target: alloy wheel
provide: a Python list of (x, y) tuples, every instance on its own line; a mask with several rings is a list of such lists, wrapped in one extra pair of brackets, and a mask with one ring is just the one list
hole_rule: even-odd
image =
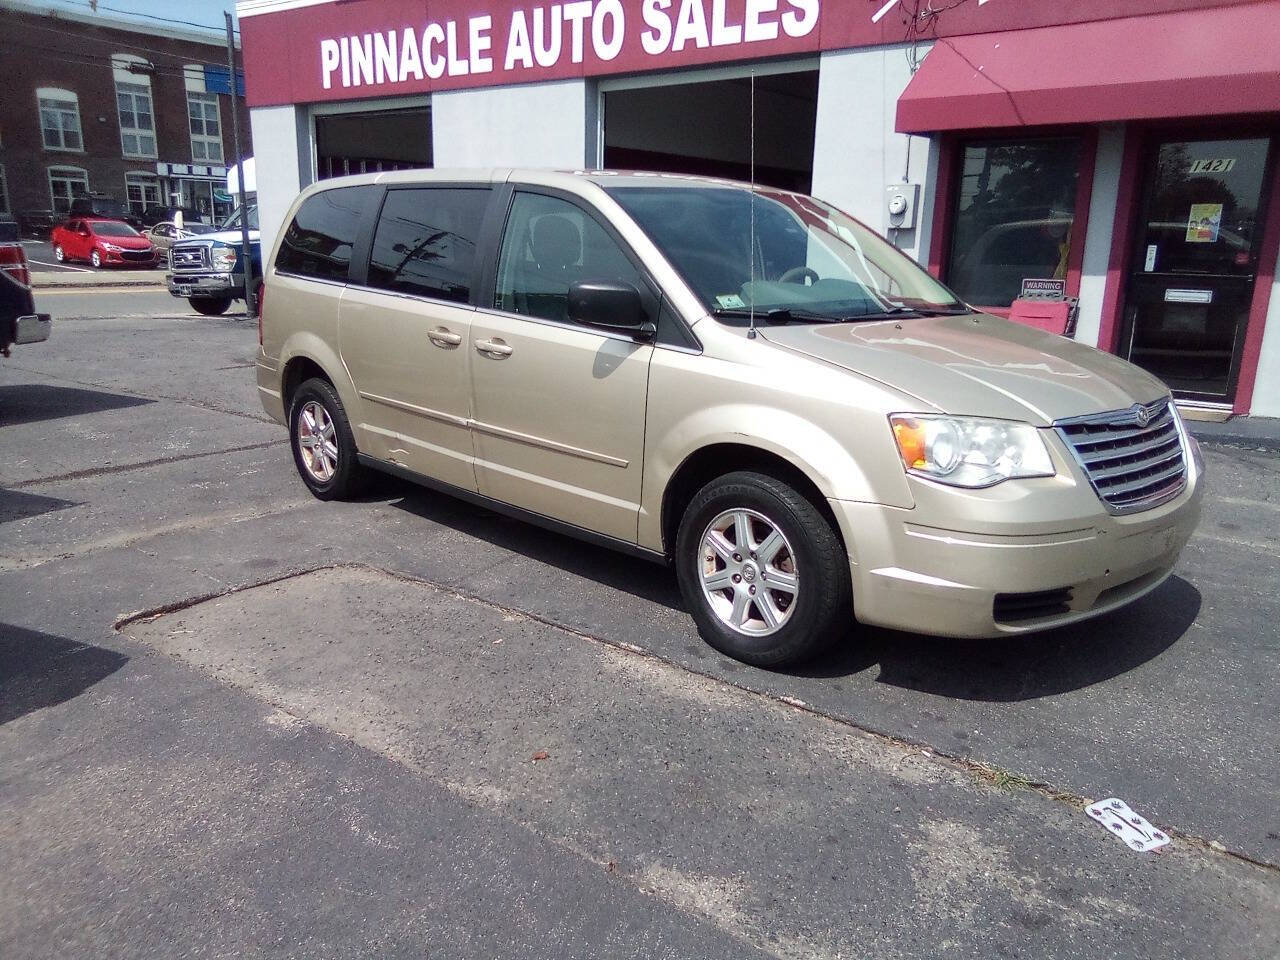
[(335, 426), (331, 416), (321, 404), (315, 401), (308, 401), (302, 406), (298, 416), (298, 442), (304, 466), (312, 478), (320, 483), (326, 483), (334, 477), (338, 467), (338, 451)]
[(782, 628), (795, 610), (799, 584), (794, 551), (778, 525), (761, 513), (747, 509), (730, 509), (718, 514), (707, 527), (701, 539), (700, 573), (703, 593), (716, 617), (730, 629), (751, 636), (766, 636)]

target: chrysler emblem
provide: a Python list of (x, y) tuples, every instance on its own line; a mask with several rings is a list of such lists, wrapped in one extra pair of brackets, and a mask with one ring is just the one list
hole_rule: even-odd
[(1144, 428), (1149, 424), (1151, 417), (1149, 410), (1145, 407), (1140, 405), (1135, 405), (1134, 410), (1137, 427)]

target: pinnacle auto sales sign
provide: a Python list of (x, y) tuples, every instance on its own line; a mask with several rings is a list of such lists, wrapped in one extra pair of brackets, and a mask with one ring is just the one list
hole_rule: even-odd
[[(756, 59), (904, 41), (908, 16), (923, 4), (911, 0), (580, 0), (552, 3), (511, 0), (336, 0), (329, 2), (288, 4), (240, 15), (250, 106), (378, 97), (477, 86), (534, 82)], [(947, 9), (930, 24), (941, 35), (981, 32), (1080, 19), (1109, 19), (1178, 4), (1178, 0), (1076, 0), (1065, 13), (1059, 4), (1029, 4), (1019, 0), (972, 0)]]
[(727, 0), (710, 0), (710, 12), (697, 0), (683, 4), (673, 19), (670, 0), (645, 0), (641, 7), (641, 29), (630, 29), (623, 0), (575, 0), (561, 4), (516, 9), (496, 31), (502, 42), (495, 50), (495, 26), (492, 14), (475, 15), (465, 20), (428, 21), (420, 30), (408, 25), (400, 30), (320, 39), (322, 87), (329, 90), (338, 82), (344, 88), (477, 76), (499, 71), (507, 77), (537, 68), (554, 69), (564, 62), (580, 66), (590, 54), (594, 61), (605, 65), (621, 57), (630, 40), (648, 57), (657, 58), (689, 48), (731, 47), (775, 41), (783, 36), (801, 40), (816, 31), (820, 0), (742, 0), (739, 19), (731, 19)]

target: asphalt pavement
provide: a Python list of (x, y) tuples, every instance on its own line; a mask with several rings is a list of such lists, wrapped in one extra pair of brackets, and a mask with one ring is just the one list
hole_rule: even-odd
[[(790, 674), (761, 671), (722, 658), (696, 638), (670, 573), (388, 479), (358, 503), (322, 504), (296, 478), (282, 428), (264, 417), (252, 381), (256, 325), (236, 317), (202, 318), (166, 294), (44, 293), (55, 335), (0, 364), (0, 862), (0, 955), (588, 957), (1268, 957), (1280, 954), (1280, 780), (1274, 688), (1280, 653), (1274, 558), (1280, 546), (1280, 463), (1271, 449), (1210, 442), (1207, 512), (1172, 581), (1133, 608), (1074, 628), (1003, 642), (965, 642), (863, 629), (835, 654)], [(1176, 838), (1163, 854), (1134, 854), (1082, 813), (1082, 800), (1119, 796)]]

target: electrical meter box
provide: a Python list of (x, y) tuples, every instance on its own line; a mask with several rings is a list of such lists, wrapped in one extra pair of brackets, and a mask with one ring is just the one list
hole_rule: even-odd
[(885, 194), (886, 202), (887, 224), (890, 229), (913, 229), (916, 225), (916, 216), (919, 194), (919, 184), (900, 183), (887, 185)]

